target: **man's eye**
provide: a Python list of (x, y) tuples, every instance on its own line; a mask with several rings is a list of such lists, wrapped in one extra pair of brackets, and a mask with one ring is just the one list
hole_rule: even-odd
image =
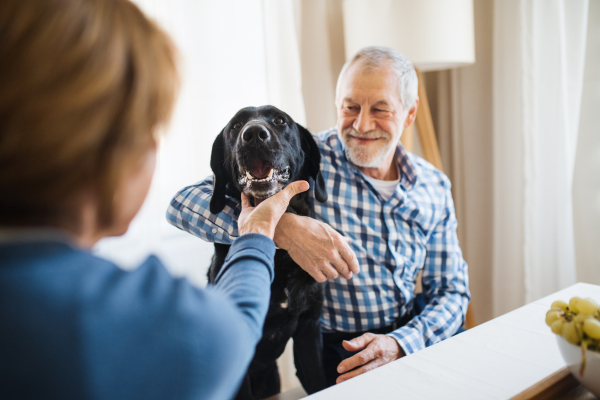
[(242, 126), (242, 124), (238, 122), (233, 125), (233, 129), (236, 130), (240, 129)]
[(276, 117), (274, 120), (274, 123), (277, 125), (281, 125), (285, 124), (285, 120), (284, 119), (280, 117)]

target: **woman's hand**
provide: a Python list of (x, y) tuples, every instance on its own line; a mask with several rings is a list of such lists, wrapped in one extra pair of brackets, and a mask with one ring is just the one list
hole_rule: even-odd
[(292, 197), (299, 193), (306, 191), (310, 187), (307, 181), (297, 181), (290, 184), (284, 189), (271, 197), (262, 201), (257, 207), (252, 207), (248, 198), (245, 194), (241, 193), (242, 206), (242, 210), (238, 218), (238, 230), (240, 235), (248, 233), (260, 233), (273, 239), (275, 229), (281, 217), (285, 212)]

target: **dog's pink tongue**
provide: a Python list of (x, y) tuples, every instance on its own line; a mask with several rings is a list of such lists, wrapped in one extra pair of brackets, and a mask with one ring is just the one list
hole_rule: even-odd
[(269, 173), (272, 168), (271, 164), (262, 160), (259, 159), (254, 162), (251, 173), (252, 176), (257, 179), (262, 179), (267, 177)]

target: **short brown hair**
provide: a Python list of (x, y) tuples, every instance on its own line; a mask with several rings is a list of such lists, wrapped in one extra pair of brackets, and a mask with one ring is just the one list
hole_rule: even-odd
[(128, 0), (0, 0), (0, 225), (52, 225), (77, 224), (70, 212), (72, 198), (91, 183), (100, 196), (100, 224), (109, 224), (112, 218), (114, 194), (123, 169), (137, 162), (155, 144), (157, 128), (169, 120), (178, 89), (178, 78), (175, 49), (169, 37)]

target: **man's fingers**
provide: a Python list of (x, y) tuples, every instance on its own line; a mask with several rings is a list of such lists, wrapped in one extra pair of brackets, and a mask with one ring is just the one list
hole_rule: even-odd
[(333, 266), (338, 272), (340, 274), (346, 279), (351, 279), (352, 277), (352, 273), (349, 269), (348, 266), (344, 260), (340, 258), (336, 258), (336, 259), (330, 261)]
[(354, 252), (346, 242), (339, 251), (340, 254), (343, 259), (352, 273), (357, 274), (360, 272), (360, 267), (356, 256)]
[(344, 360), (338, 365), (337, 372), (340, 374), (350, 371), (356, 368), (364, 365), (376, 358), (377, 358), (375, 352), (369, 346), (367, 348), (352, 356)]
[(345, 349), (349, 351), (357, 351), (366, 347), (375, 337), (372, 333), (366, 333), (349, 341), (343, 341), (342, 344)]
[(319, 271), (316, 273), (317, 277), (312, 276), (316, 279), (314, 280), (316, 280), (321, 283), (326, 282), (328, 278), (327, 277), (322, 271)]
[(319, 267), (323, 274), (329, 279), (336, 279), (340, 276), (338, 272), (334, 267), (329, 264), (325, 262), (326, 263), (322, 263)]

